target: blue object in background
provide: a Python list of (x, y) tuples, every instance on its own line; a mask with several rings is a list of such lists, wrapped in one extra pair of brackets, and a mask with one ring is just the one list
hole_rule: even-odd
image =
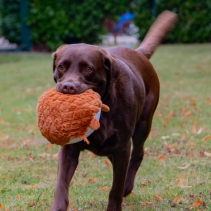
[(120, 31), (122, 28), (123, 24), (130, 21), (134, 19), (134, 14), (130, 13), (131, 12), (127, 12), (125, 13), (118, 18), (117, 23), (115, 27), (114, 31)]

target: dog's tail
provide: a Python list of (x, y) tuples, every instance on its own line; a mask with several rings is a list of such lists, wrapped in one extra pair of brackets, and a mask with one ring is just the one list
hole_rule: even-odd
[(141, 44), (140, 44), (139, 48), (135, 49), (145, 55), (148, 58), (150, 58), (159, 44), (160, 44), (162, 40), (168, 32), (172, 29), (175, 24), (177, 20), (177, 14), (174, 13), (170, 11), (166, 10), (160, 14), (150, 28)]

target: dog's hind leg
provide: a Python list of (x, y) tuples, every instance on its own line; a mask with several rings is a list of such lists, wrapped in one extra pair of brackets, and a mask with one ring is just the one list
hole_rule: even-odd
[(132, 190), (134, 186), (134, 182), (135, 176), (140, 166), (143, 159), (144, 153), (144, 143), (150, 131), (151, 126), (151, 122), (147, 121), (143, 121), (141, 120), (137, 123), (135, 131), (132, 138), (133, 142), (133, 148), (129, 165), (126, 179), (125, 184), (124, 192), (124, 196), (126, 196), (131, 193)]
[(134, 186), (134, 182), (135, 176), (140, 166), (143, 159), (144, 153), (144, 143), (147, 138), (149, 134), (151, 129), (152, 119), (158, 100), (158, 98), (155, 99), (151, 92), (146, 98), (144, 107), (140, 118), (135, 127), (135, 129), (132, 138), (133, 144), (133, 148), (126, 178), (124, 192), (124, 196), (127, 196), (132, 190)]

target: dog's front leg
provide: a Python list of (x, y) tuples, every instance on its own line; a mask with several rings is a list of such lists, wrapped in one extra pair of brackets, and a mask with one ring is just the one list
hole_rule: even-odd
[(108, 156), (111, 161), (113, 165), (113, 182), (111, 190), (109, 194), (109, 200), (107, 208), (107, 211), (121, 211), (122, 209), (122, 203), (123, 195), (125, 180), (127, 172), (130, 154), (130, 148), (131, 144), (127, 144), (130, 146), (123, 148), (125, 149), (120, 149), (114, 152), (112, 156)]
[(54, 194), (54, 200), (53, 205), (51, 211), (67, 211), (69, 202), (68, 197), (68, 189), (70, 181), (71, 180), (76, 168), (78, 164), (78, 160), (80, 152), (80, 150), (76, 148), (75, 144), (69, 144), (71, 145), (66, 145), (60, 148), (58, 160), (58, 169), (57, 182)]

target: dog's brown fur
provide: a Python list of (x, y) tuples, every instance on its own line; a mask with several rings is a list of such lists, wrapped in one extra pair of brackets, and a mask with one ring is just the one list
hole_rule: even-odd
[[(110, 160), (113, 166), (113, 183), (109, 195), (109, 199), (106, 211), (121, 211), (122, 198), (130, 193), (133, 189), (135, 176), (138, 169), (142, 161), (144, 153), (143, 150), (144, 143), (150, 131), (154, 112), (158, 103), (159, 97), (159, 81), (155, 71), (148, 59), (152, 54), (165, 35), (173, 25), (176, 20), (176, 15), (166, 10), (155, 22), (150, 29), (148, 34), (138, 49), (134, 50), (122, 47), (115, 47), (104, 49), (96, 46), (83, 44), (65, 45), (61, 46), (53, 55), (54, 63), (54, 78), (57, 90), (64, 93), (81, 93), (90, 88), (99, 93), (104, 104), (110, 106), (110, 112), (106, 113), (102, 113), (100, 121), (100, 129), (89, 136), (90, 145), (83, 142), (79, 142), (75, 144), (66, 145), (60, 148), (58, 163), (58, 175), (53, 204), (52, 211), (66, 211), (68, 208), (68, 187), (77, 166), (80, 151), (87, 149), (99, 156), (107, 156)], [(131, 139), (132, 137), (133, 149), (131, 154)]]

